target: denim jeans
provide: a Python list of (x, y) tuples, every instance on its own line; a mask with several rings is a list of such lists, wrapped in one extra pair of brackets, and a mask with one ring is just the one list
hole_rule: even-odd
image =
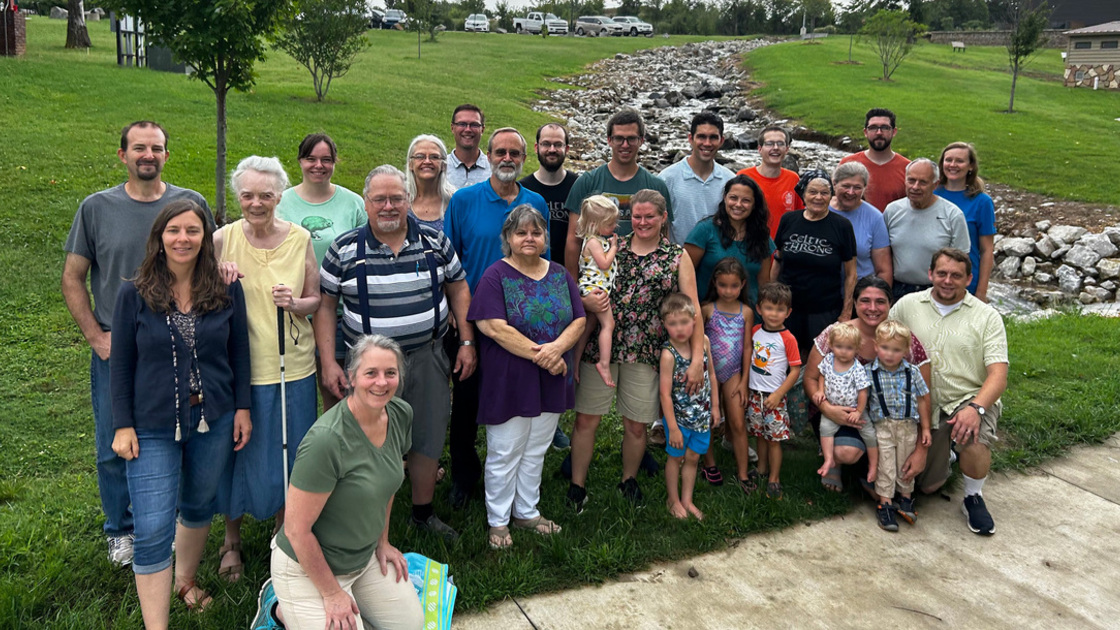
[(128, 482), (135, 512), (135, 532), (133, 570), (138, 574), (156, 573), (171, 566), (171, 547), (175, 532), (176, 508), (179, 513), (179, 522), (189, 528), (209, 527), (215, 511), (215, 498), (222, 475), (233, 453), (232, 431), (234, 411), (217, 418), (207, 418), (209, 432), (199, 433), (197, 429), (201, 416), (201, 405), (192, 407), (189, 425), (181, 427), (182, 439), (176, 443), (171, 431), (149, 432), (138, 430), (139, 456), (127, 462)]
[(133, 529), (133, 515), (130, 509), (130, 500), (125, 461), (112, 450), (112, 443), (115, 436), (113, 425), (110, 385), (110, 361), (101, 359), (95, 352), (91, 352), (90, 375), (92, 407), (95, 425), (96, 466), (101, 504), (105, 519), (103, 530), (106, 535), (115, 537), (131, 533)]

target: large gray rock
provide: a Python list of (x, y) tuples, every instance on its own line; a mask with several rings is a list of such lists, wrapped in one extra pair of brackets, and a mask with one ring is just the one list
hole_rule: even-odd
[(1078, 245), (1086, 246), (1105, 258), (1113, 256), (1120, 250), (1117, 246), (1113, 244), (1109, 236), (1103, 234), (1087, 234), (1081, 237), (1078, 241)]
[(1027, 277), (1031, 276), (1035, 273), (1037, 266), (1037, 260), (1032, 256), (1027, 256), (1023, 258), (1020, 271), (1023, 277)]
[(1020, 258), (1015, 256), (1007, 256), (998, 266), (999, 273), (1005, 278), (1012, 279), (1020, 277)]
[(1096, 268), (1100, 274), (1100, 278), (1105, 279), (1116, 278), (1120, 277), (1120, 259), (1116, 258), (1105, 258), (1097, 262)]
[(1087, 292), (1081, 292), (1078, 297), (1078, 301), (1082, 304), (1085, 305), (1093, 304), (1099, 302), (1099, 299)]
[(1065, 257), (1066, 254), (1072, 249), (1072, 245), (1061, 245), (1052, 253), (1051, 257), (1055, 260), (1059, 260)]
[(1078, 226), (1058, 225), (1050, 228), (1048, 234), (1053, 241), (1063, 244), (1073, 244), (1082, 236), (1087, 233), (1087, 229)]
[(754, 120), (757, 118), (757, 114), (751, 107), (742, 107), (736, 114), (735, 121), (740, 122), (749, 122)]
[(1088, 247), (1079, 244), (1071, 248), (1065, 255), (1063, 259), (1066, 264), (1075, 266), (1085, 270), (1092, 269), (1102, 257), (1099, 253)]
[(1109, 301), (1113, 296), (1112, 292), (1102, 287), (1096, 286), (1084, 288), (1084, 292), (1089, 294), (1101, 301)]
[(1048, 220), (1044, 220), (1035, 223), (1035, 228), (1041, 232), (1046, 232), (1051, 226), (1051, 222)]
[(68, 19), (68, 11), (61, 7), (56, 6), (51, 8), (50, 15), (49, 14), (50, 19), (61, 19), (63, 20)]
[(1056, 276), (1058, 280), (1059, 287), (1064, 291), (1072, 294), (1078, 292), (1081, 286), (1082, 279), (1080, 274), (1071, 266), (1063, 264), (1056, 272)]
[(1120, 284), (1112, 280), (1106, 280), (1100, 284), (1101, 287), (1110, 291), (1115, 291), (1120, 288)]
[(1120, 246), (1120, 227), (1108, 227), (1104, 229), (1103, 234), (1107, 236), (1111, 241), (1114, 245)]
[(1033, 277), (1033, 282), (1041, 284), (1047, 284), (1053, 282), (1054, 278), (1052, 274), (1044, 272), (1036, 272)]
[(1027, 255), (1033, 252), (1036, 243), (1030, 238), (1020, 238), (1010, 237), (999, 240), (998, 250), (1009, 256), (1022, 257)]
[(1048, 235), (1044, 235), (1039, 240), (1034, 243), (1035, 252), (1044, 258), (1050, 258), (1058, 247)]

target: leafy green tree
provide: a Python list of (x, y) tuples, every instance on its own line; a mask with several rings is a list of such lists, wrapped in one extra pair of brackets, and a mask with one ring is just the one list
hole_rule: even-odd
[(1043, 31), (1049, 22), (1050, 10), (1045, 1), (1037, 5), (1029, 0), (1007, 0), (1007, 16), (1011, 32), (1006, 46), (1012, 78), (1008, 113), (1014, 113), (1015, 94), (1018, 76), (1021, 70), (1044, 45)]
[(122, 14), (133, 16), (143, 22), (148, 40), (170, 49), (177, 60), (190, 65), (194, 70), (192, 76), (204, 82), (214, 92), (216, 103), (216, 180), (215, 219), (220, 224), (225, 222), (226, 134), (226, 99), (230, 89), (246, 91), (254, 85), (253, 65), (265, 57), (266, 39), (274, 33), (281, 18), (292, 9), (291, 0), (221, 0), (202, 2), (195, 0), (108, 0), (105, 5)]
[(853, 63), (853, 49), (855, 39), (870, 15), (871, 8), (869, 2), (853, 2), (842, 9), (837, 22), (838, 27), (841, 32), (849, 34), (849, 48), (848, 63)]
[(437, 0), (406, 0), (405, 4), (408, 17), (408, 29), (417, 31), (418, 53), (418, 59), (420, 55), (420, 38), (422, 33), (428, 33), (428, 41), (435, 42), (446, 15), (446, 4)]
[(880, 10), (869, 19), (861, 30), (861, 34), (868, 38), (871, 46), (881, 61), (883, 72), (882, 80), (887, 82), (913, 48), (912, 37), (922, 27), (909, 19), (907, 12)]
[(513, 30), (513, 11), (509, 5), (505, 0), (501, 0), (496, 4), (495, 11), (495, 15), (498, 21), (497, 27), (504, 29), (508, 32)]
[(801, 0), (800, 7), (807, 25), (808, 32), (813, 32), (818, 24), (823, 25), (832, 23), (835, 19), (832, 3), (828, 0)]
[(638, 16), (641, 9), (641, 4), (640, 0), (622, 0), (622, 1), (617, 10), (616, 15), (627, 16)]
[(275, 39), (275, 44), (308, 70), (312, 77), (317, 100), (324, 100), (333, 79), (344, 76), (349, 70), (356, 56), (368, 43), (364, 35), (368, 22), (364, 0), (299, 0), (298, 12), (287, 15), (280, 22), (281, 29)]
[(461, 8), (464, 14), (468, 16), (472, 14), (486, 13), (484, 0), (461, 0), (458, 4)]

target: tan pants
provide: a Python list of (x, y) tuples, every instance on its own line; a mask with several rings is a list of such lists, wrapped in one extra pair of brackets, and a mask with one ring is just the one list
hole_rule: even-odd
[[(407, 576), (397, 582), (395, 569), (389, 564), (388, 575), (382, 576), (377, 558), (374, 554), (365, 568), (358, 572), (336, 576), (341, 587), (355, 599), (360, 612), (356, 626), (386, 630), (418, 630), (423, 627), (424, 617), (415, 589)], [(301, 566), (273, 543), (271, 559), (271, 573), (275, 590), (286, 627), (290, 630), (323, 630), (326, 626), (326, 616), (321, 595)]]
[(918, 430), (918, 424), (912, 420), (885, 419), (875, 423), (875, 428), (879, 451), (879, 458), (875, 488), (880, 497), (893, 498), (896, 488), (900, 492), (906, 494), (912, 493), (914, 488), (913, 477), (908, 481), (902, 481), (902, 467), (915, 449)]

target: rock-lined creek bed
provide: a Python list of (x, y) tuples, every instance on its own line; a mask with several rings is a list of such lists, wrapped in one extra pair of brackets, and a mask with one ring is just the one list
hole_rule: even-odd
[[(749, 100), (748, 75), (741, 66), (741, 54), (780, 41), (763, 38), (696, 43), (618, 54), (590, 65), (583, 73), (554, 80), (575, 87), (544, 91), (534, 108), (565, 121), (571, 134), (569, 166), (580, 172), (608, 161), (610, 152), (604, 136), (606, 120), (623, 105), (639, 109), (647, 124), (646, 142), (639, 159), (654, 174), (688, 154), (688, 125), (696, 112), (706, 109), (718, 112), (725, 121), (725, 142), (718, 160), (734, 171), (760, 163), (755, 136), (766, 125), (776, 123), (790, 127), (794, 138), (785, 166), (796, 171), (819, 167), (830, 172), (847, 153), (864, 149), (859, 139), (824, 135), (773, 114)], [(996, 267), (991, 291), (993, 302), (1006, 313), (1025, 313), (1037, 310), (1039, 305), (1117, 303), (1120, 275), (1120, 208), (1053, 199), (997, 185), (990, 188), (997, 214)]]

